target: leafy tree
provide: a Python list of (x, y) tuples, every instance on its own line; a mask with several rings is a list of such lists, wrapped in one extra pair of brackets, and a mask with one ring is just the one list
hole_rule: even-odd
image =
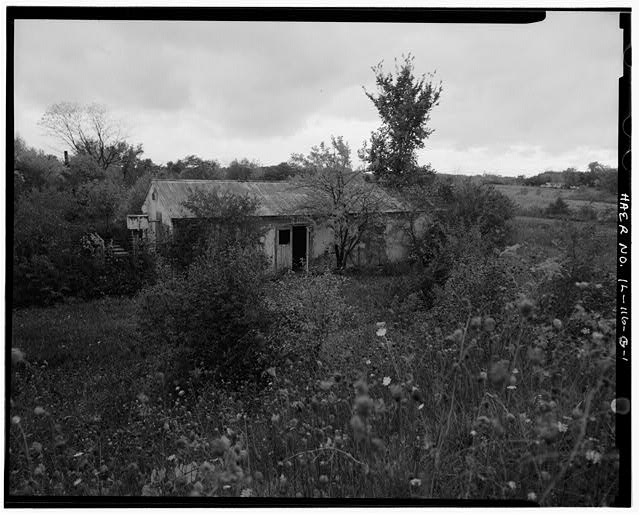
[(48, 185), (49, 186), (58, 185), (59, 182), (65, 169), (63, 165), (56, 156), (46, 154), (40, 150), (27, 146), (23, 139), (18, 136), (14, 139), (14, 191), (17, 196), (34, 188), (41, 189)]
[(166, 166), (169, 177), (173, 177), (181, 179), (220, 179), (224, 178), (224, 174), (218, 162), (211, 160), (204, 160), (194, 155), (190, 155), (175, 162), (168, 162)]
[(238, 180), (245, 181), (251, 179), (255, 171), (259, 168), (259, 164), (244, 158), (239, 161), (235, 159), (230, 163), (226, 170), (226, 178), (230, 180)]
[(428, 304), (432, 304), (434, 300), (434, 288), (443, 286), (456, 268), (463, 256), (472, 253), (480, 257), (491, 255), (495, 248), (504, 245), (509, 235), (508, 221), (515, 215), (515, 206), (508, 198), (490, 185), (478, 184), (468, 178), (462, 180), (452, 181), (448, 178), (436, 176), (430, 184), (416, 185), (403, 191), (412, 210), (407, 213), (407, 231), (411, 244), (412, 258), (421, 266), (418, 277), (418, 282), (423, 295)]
[(296, 176), (293, 181), (296, 186), (311, 191), (309, 205), (305, 207), (314, 213), (320, 213), (332, 230), (334, 241), (333, 245), (337, 269), (344, 269), (352, 252), (364, 238), (375, 233), (380, 223), (378, 208), (381, 200), (379, 190), (373, 185), (365, 181), (363, 173), (351, 170), (350, 149), (341, 137), (331, 137), (331, 147), (322, 142), (319, 146), (314, 146), (308, 155), (294, 154), (291, 161), (305, 171)]
[(571, 213), (568, 205), (566, 201), (562, 197), (558, 196), (555, 201), (551, 202), (545, 210), (546, 214), (553, 216), (565, 216)]
[(254, 215), (258, 206), (258, 201), (248, 195), (213, 192), (197, 192), (184, 203), (185, 208), (192, 212), (196, 218), (181, 220), (176, 223), (175, 232), (169, 251), (169, 256), (173, 263), (180, 269), (184, 269), (188, 266), (209, 247), (214, 246), (221, 248), (226, 248), (239, 242), (244, 246), (248, 247), (257, 246), (263, 233), (257, 219)]
[(113, 223), (115, 219), (119, 207), (125, 195), (125, 189), (121, 186), (109, 180), (101, 181), (96, 180), (81, 185), (76, 194), (78, 204), (86, 224), (91, 225), (95, 230), (108, 236), (111, 232)]
[(50, 106), (44, 114), (39, 123), (53, 136), (66, 145), (77, 155), (88, 155), (104, 170), (113, 165), (119, 165), (132, 152), (141, 152), (140, 146), (134, 149), (125, 141), (121, 124), (110, 115), (105, 106), (98, 104), (83, 105), (69, 102), (63, 102)]
[(214, 193), (196, 193), (184, 205), (198, 217), (176, 226), (174, 262), (182, 273), (168, 273), (141, 297), (141, 321), (146, 330), (168, 344), (164, 361), (179, 369), (169, 371), (178, 373), (193, 369), (193, 365), (204, 363), (206, 368), (215, 372), (219, 378), (230, 381), (247, 379), (266, 367), (265, 362), (269, 355), (263, 333), (269, 320), (264, 301), (267, 261), (259, 243), (260, 229), (254, 216), (257, 203), (252, 197)]
[[(417, 150), (424, 147), (424, 141), (434, 132), (428, 125), (432, 108), (438, 105), (442, 89), (442, 85), (435, 85), (424, 75), (417, 79), (414, 74), (413, 58), (409, 53), (399, 66), (396, 61), (395, 75), (383, 71), (382, 62), (372, 68), (376, 77), (377, 94), (365, 92), (376, 108), (382, 122), (381, 128), (371, 134), (370, 145), (365, 144), (359, 155), (368, 164), (368, 168), (380, 181), (396, 186), (414, 182), (419, 178), (420, 172), (427, 174), (432, 173), (429, 167), (421, 171), (417, 163)], [(431, 79), (433, 74), (428, 74)]]
[(277, 165), (264, 167), (262, 168), (263, 172), (263, 179), (267, 181), (283, 181), (288, 179), (294, 176), (299, 171), (296, 167), (291, 164), (286, 162), (282, 162)]

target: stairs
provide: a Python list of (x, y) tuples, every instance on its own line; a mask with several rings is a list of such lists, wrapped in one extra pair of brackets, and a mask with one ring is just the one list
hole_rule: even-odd
[(108, 250), (114, 258), (121, 258), (129, 256), (129, 252), (118, 243), (114, 242), (108, 246)]

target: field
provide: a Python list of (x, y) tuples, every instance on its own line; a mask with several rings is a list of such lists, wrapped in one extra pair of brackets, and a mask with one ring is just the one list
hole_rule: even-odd
[(514, 201), (523, 214), (538, 210), (543, 210), (559, 197), (566, 201), (571, 211), (578, 212), (585, 208), (592, 208), (600, 217), (614, 216), (616, 197), (607, 193), (593, 188), (581, 188), (577, 190), (545, 188), (530, 186), (508, 185), (495, 185), (496, 189)]
[[(298, 274), (278, 279), (273, 287), (289, 298), (301, 299), (296, 312), (310, 315), (303, 331), (314, 331), (314, 339), (305, 339), (303, 332), (291, 339), (304, 347), (264, 372), (261, 385), (249, 385), (232, 395), (207, 380), (207, 370), (197, 368), (182, 377), (169, 374), (158, 360), (162, 344), (148, 340), (138, 327), (136, 299), (114, 298), (13, 311), (13, 347), (18, 349), (12, 374), (9, 484), (11, 493), (31, 495), (206, 495), (224, 496), (478, 498), (538, 502), (544, 505), (611, 505), (616, 494), (618, 457), (610, 402), (613, 397), (612, 334), (615, 234), (614, 225), (563, 227), (559, 221), (517, 218), (512, 244), (493, 266), (463, 262), (450, 286), (440, 293), (441, 303), (427, 310), (413, 290), (415, 279), (409, 272), (320, 276), (314, 282)], [(587, 257), (595, 274), (577, 285), (562, 283), (562, 270), (581, 263), (564, 261), (572, 249)], [(566, 306), (549, 296), (556, 282), (555, 296), (566, 295)], [(308, 346), (310, 341), (321, 343), (317, 354)], [(561, 312), (550, 312), (551, 306), (565, 307)]]

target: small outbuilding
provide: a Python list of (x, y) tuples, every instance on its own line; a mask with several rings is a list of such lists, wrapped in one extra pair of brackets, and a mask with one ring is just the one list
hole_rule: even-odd
[[(333, 253), (333, 235), (325, 216), (309, 210), (315, 192), (288, 182), (273, 182), (214, 180), (153, 180), (142, 207), (142, 215), (128, 215), (128, 228), (139, 237), (145, 238), (152, 244), (171, 238), (183, 220), (192, 219), (196, 216), (185, 207), (185, 203), (198, 192), (207, 193), (249, 195), (258, 201), (257, 216), (265, 232), (261, 240), (266, 254), (273, 264), (274, 270), (308, 267), (310, 261)], [(408, 240), (405, 229), (408, 207), (379, 186), (371, 184), (379, 200), (376, 207), (382, 227), (378, 238), (362, 241), (349, 258), (352, 263), (358, 265), (376, 265), (404, 260), (408, 254)]]

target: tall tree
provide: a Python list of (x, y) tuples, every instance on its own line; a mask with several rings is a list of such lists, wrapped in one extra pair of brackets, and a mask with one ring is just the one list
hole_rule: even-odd
[(96, 161), (100, 167), (106, 170), (109, 166), (121, 164), (122, 161), (132, 148), (125, 140), (121, 124), (113, 118), (104, 105), (96, 104), (83, 105), (70, 102), (63, 102), (50, 106), (41, 118), (39, 124), (46, 129), (49, 133), (71, 149), (76, 155), (87, 155)]
[(337, 268), (342, 269), (346, 266), (348, 258), (361, 241), (379, 226), (379, 217), (380, 191), (373, 184), (366, 182), (362, 173), (351, 169), (350, 148), (341, 137), (336, 138), (332, 137), (330, 147), (323, 142), (318, 146), (314, 146), (308, 155), (294, 154), (291, 159), (291, 163), (303, 170), (291, 181), (298, 187), (312, 191), (309, 206), (304, 206), (314, 213), (320, 213), (326, 220), (333, 233), (333, 244)]
[(432, 173), (430, 166), (422, 169), (417, 165), (417, 150), (424, 147), (424, 141), (434, 132), (428, 125), (432, 108), (438, 104), (442, 90), (442, 84), (434, 85), (432, 81), (433, 73), (419, 77), (414, 76), (414, 59), (409, 53), (400, 64), (396, 61), (395, 74), (383, 72), (383, 62), (372, 68), (376, 78), (377, 93), (364, 92), (376, 108), (383, 124), (379, 129), (371, 134), (370, 143), (365, 144), (359, 155), (368, 164), (368, 168), (382, 182), (395, 186), (401, 186), (415, 181), (421, 172)]
[(255, 171), (259, 168), (259, 164), (246, 158), (240, 159), (242, 160), (235, 159), (230, 163), (226, 170), (226, 179), (235, 180), (245, 181), (251, 179)]
[(170, 177), (174, 177), (182, 179), (222, 179), (224, 174), (218, 162), (214, 160), (204, 160), (197, 156), (190, 155), (175, 162), (167, 162), (167, 171)]
[(34, 188), (41, 189), (47, 186), (56, 186), (61, 179), (65, 168), (55, 155), (47, 155), (42, 151), (28, 146), (20, 136), (15, 136), (14, 141), (14, 191), (17, 196)]

